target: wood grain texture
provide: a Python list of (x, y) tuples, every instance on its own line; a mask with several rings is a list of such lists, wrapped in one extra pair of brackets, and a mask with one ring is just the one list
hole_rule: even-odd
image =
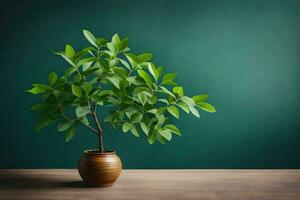
[(300, 170), (123, 170), (120, 176), (112, 188), (92, 188), (86, 187), (82, 182), (77, 170), (0, 170), (0, 199), (14, 200), (31, 199), (41, 199), (72, 200), (76, 199), (91, 200), (95, 199), (108, 200), (118, 199), (122, 200), (173, 199), (181, 200), (188, 199), (215, 200), (219, 199), (226, 200), (300, 200)]
[(114, 151), (110, 152), (102, 153), (100, 153), (96, 151), (92, 151), (86, 150), (88, 151), (85, 151), (79, 162), (78, 169), (80, 175), (86, 184), (90, 186), (107, 187), (108, 187), (112, 186), (119, 176), (121, 172), (122, 168), (122, 164), (120, 159), (116, 154)]

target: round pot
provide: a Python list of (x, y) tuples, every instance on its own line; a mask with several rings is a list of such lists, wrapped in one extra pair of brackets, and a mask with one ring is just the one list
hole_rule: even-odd
[(79, 161), (78, 170), (80, 175), (83, 180), (88, 186), (99, 187), (109, 187), (113, 185), (113, 184), (119, 176), (121, 172), (122, 168), (122, 164), (120, 158), (116, 155), (115, 151), (108, 151), (101, 153), (96, 150), (86, 150), (82, 156)]

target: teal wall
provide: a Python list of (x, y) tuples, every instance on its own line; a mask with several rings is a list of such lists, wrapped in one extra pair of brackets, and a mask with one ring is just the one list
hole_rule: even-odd
[(82, 28), (89, 29), (99, 36), (110, 37), (116, 32), (129, 38), (132, 51), (138, 53), (148, 51), (153, 53), (155, 62), (166, 66), (167, 71), (178, 71), (177, 79), (185, 88), (188, 95), (209, 92), (210, 100), (217, 108), (217, 114), (202, 113), (201, 120), (185, 114), (176, 122), (183, 132), (182, 137), (177, 137), (165, 145), (158, 144), (148, 145), (144, 138), (137, 139), (133, 136), (113, 129), (105, 129), (105, 144), (107, 149), (115, 149), (123, 160), (124, 168), (300, 168), (300, 5), (300, 1), (268, 1), (264, 0), (244, 1), (170, 1), (120, 1), (91, 1), (1, 1), (1, 65), (1, 92), (0, 105), (1, 113), (0, 168), (75, 168), (79, 157), (84, 149), (97, 147), (97, 138), (84, 129), (80, 129), (79, 134), (70, 143), (65, 143), (63, 135), (57, 132), (54, 126), (48, 128), (37, 134), (33, 131), (35, 115), (28, 110), (38, 99), (23, 92), (30, 87), (32, 82), (46, 81), (48, 72), (55, 70), (62, 73), (67, 65), (50, 51), (54, 49), (62, 49), (67, 42), (79, 48), (87, 44), (82, 34)]

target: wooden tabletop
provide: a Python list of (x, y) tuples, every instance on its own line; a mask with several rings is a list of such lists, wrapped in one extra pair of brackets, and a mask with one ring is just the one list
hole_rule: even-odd
[(208, 200), (220, 199), (225, 200), (300, 200), (300, 170), (123, 170), (121, 175), (112, 188), (93, 188), (87, 187), (82, 183), (77, 170), (63, 169), (35, 169), (33, 170), (0, 170), (0, 199), (10, 200), (35, 199), (43, 200), (47, 199), (66, 200), (76, 199), (85, 200), (101, 199), (102, 200), (134, 200), (161, 199), (172, 200), (176, 199), (181, 200), (187, 199)]

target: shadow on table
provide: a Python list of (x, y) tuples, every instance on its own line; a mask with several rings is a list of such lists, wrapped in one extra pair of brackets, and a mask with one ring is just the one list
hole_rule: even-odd
[(9, 172), (4, 174), (0, 174), (0, 190), (3, 189), (39, 189), (41, 188), (45, 189), (50, 188), (48, 189), (55, 188), (81, 188), (88, 187), (80, 180), (63, 180), (59, 177), (52, 176), (52, 177), (33, 175), (20, 172), (15, 172), (11, 173)]

